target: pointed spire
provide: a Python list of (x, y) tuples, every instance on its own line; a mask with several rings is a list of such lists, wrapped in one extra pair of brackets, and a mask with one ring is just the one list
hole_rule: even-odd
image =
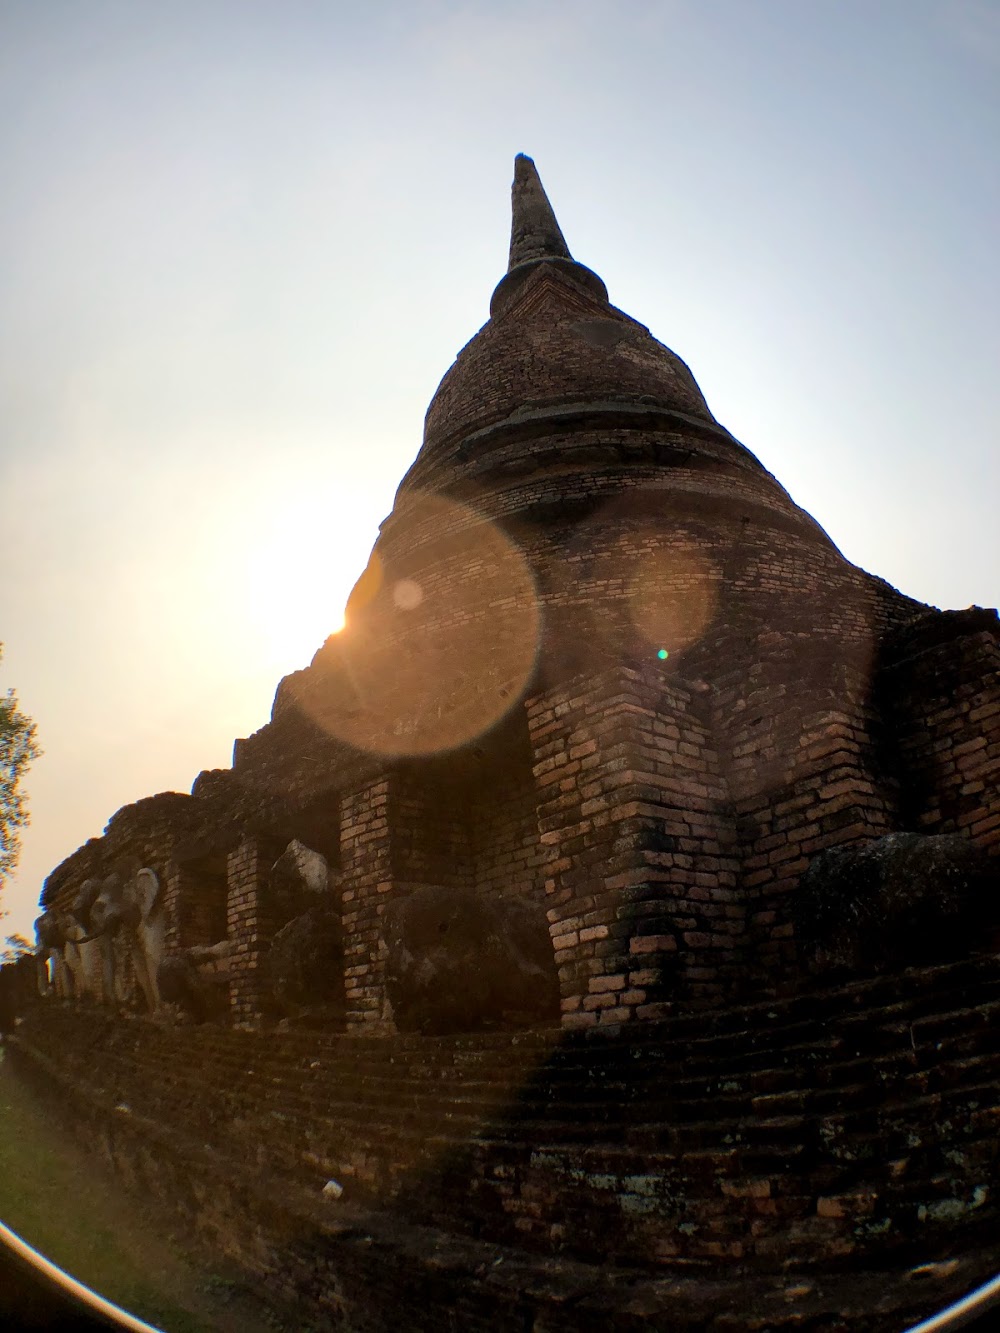
[(523, 263), (546, 259), (572, 259), (570, 253), (540, 179), (533, 159), (523, 154), (518, 154), (515, 159), (512, 189), (512, 216), (510, 250), (508, 272)]
[(566, 278), (603, 303), (608, 301), (607, 289), (599, 276), (573, 259), (540, 180), (533, 159), (519, 153), (515, 159), (515, 172), (512, 187), (512, 221), (508, 271), (493, 293), (490, 309), (491, 316), (500, 315), (534, 272), (543, 267), (550, 272), (557, 270)]

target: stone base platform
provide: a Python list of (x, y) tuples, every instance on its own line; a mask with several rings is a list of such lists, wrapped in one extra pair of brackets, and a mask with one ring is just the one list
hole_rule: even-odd
[(173, 1027), (57, 1005), (40, 1005), (21, 1024), (11, 1052), (18, 1068), (66, 1110), (67, 1128), (106, 1156), (135, 1188), (167, 1204), (213, 1248), (238, 1258), (271, 1297), (294, 1306), (318, 1327), (369, 1329), (839, 1328), (900, 1330), (1000, 1269), (997, 1163), (1000, 1094), (1000, 959), (985, 956), (804, 994), (773, 1004), (674, 1016), (639, 1034), (539, 1032), (431, 1039)]

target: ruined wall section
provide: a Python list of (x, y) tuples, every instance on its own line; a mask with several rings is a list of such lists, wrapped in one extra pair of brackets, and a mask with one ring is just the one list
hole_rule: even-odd
[[(271, 938), (286, 922), (268, 893), (271, 867), (293, 837), (323, 854), (335, 871), (339, 861), (340, 825), (337, 793), (313, 788), (307, 801), (295, 808), (280, 791), (265, 791), (241, 784), (228, 769), (199, 774), (191, 795), (167, 792), (122, 808), (109, 822), (102, 838), (92, 839), (50, 874), (43, 896), (43, 906), (69, 912), (86, 879), (107, 877), (113, 871), (127, 877), (142, 867), (153, 868), (161, 882), (167, 952), (229, 940), (234, 946), (230, 997), (233, 1020), (240, 1024), (259, 1023), (269, 1018), (269, 984), (264, 972)], [(128, 989), (133, 969), (129, 942), (123, 933), (111, 940), (119, 981)], [(135, 988), (126, 1003), (141, 1009), (145, 1004)]]
[(338, 712), (354, 698), (347, 698), (337, 643), (339, 636), (332, 636), (314, 657), (313, 665), (283, 678), (276, 691), (271, 721), (250, 736), (235, 741), (233, 775), (240, 786), (263, 802), (279, 798), (291, 809), (301, 809), (314, 803), (318, 793), (359, 787), (379, 774), (383, 766), (381, 757), (367, 753), (346, 742), (337, 723)]
[(955, 628), (964, 628), (957, 618), (971, 613), (942, 613), (937, 620), (940, 630), (925, 619), (924, 632), (941, 640), (924, 645), (919, 637), (902, 648), (902, 659), (887, 663), (879, 683), (879, 694), (892, 721), (903, 785), (902, 797), (907, 827), (926, 834), (963, 833), (1000, 855), (1000, 631), (995, 612), (982, 612), (966, 627), (973, 632), (949, 634), (947, 616)]
[(42, 907), (68, 910), (86, 878), (102, 878), (115, 870), (138, 869), (146, 865), (155, 868), (162, 873), (180, 829), (186, 835), (196, 814), (191, 796), (167, 791), (121, 808), (109, 821), (102, 837), (91, 839), (53, 870), (46, 880), (40, 900)]
[(780, 682), (773, 679), (744, 685), (746, 739), (741, 743), (738, 731), (731, 731), (733, 760), (730, 775), (741, 855), (741, 892), (748, 912), (750, 980), (766, 987), (794, 985), (796, 956), (792, 920), (795, 890), (812, 857), (826, 848), (867, 841), (897, 827), (890, 791), (878, 776), (872, 737), (879, 721), (863, 702), (863, 691), (840, 690), (837, 699), (807, 711), (798, 707), (794, 681)]
[(173, 948), (212, 945), (227, 937), (229, 927), (228, 904), (227, 854), (221, 853), (181, 863), (174, 859), (168, 862), (165, 879), (168, 929), (168, 947)]
[(882, 639), (925, 608), (846, 562), (835, 549), (773, 525), (763, 529), (748, 520), (720, 553), (723, 569), (718, 610), (703, 638), (682, 657), (681, 670), (710, 681), (714, 736), (733, 805), (740, 850), (740, 891), (748, 913), (747, 980), (752, 988), (794, 984), (796, 960), (792, 920), (794, 891), (812, 856), (827, 847), (871, 839), (900, 827), (898, 769), (887, 747), (887, 728), (872, 690)]
[[(34, 1067), (65, 1105), (77, 1094), (102, 1110), (97, 1144), (113, 1142), (125, 1170), (139, 1164), (148, 1188), (168, 1202), (178, 1197), (176, 1181), (155, 1178), (171, 1143), (198, 1146), (186, 1178), (204, 1219), (205, 1175), (221, 1168), (261, 1187), (252, 1217), (259, 1227), (298, 1188), (316, 1203), (317, 1243), (329, 1256), (331, 1214), (319, 1191), (331, 1176), (345, 1186), (344, 1206), (372, 1206), (384, 1217), (444, 1228), (452, 1245), (464, 1232), (544, 1258), (547, 1290), (559, 1258), (596, 1261), (606, 1286), (609, 1264), (672, 1280), (710, 1264), (713, 1277), (768, 1271), (805, 1276), (814, 1263), (828, 1276), (831, 1254), (844, 1266), (904, 1273), (914, 1262), (987, 1242), (996, 1232), (997, 1070), (1000, 990), (993, 957), (876, 978), (825, 993), (821, 1007), (804, 997), (671, 1020), (594, 1041), (590, 1032), (374, 1040), (326, 1033), (227, 1031), (208, 1024), (183, 1031), (140, 1019), (127, 1023), (59, 1006), (27, 1016), (10, 1054)], [(332, 1225), (369, 1236), (354, 1214)], [(591, 1134), (580, 1138), (580, 1105), (587, 1107)], [(125, 1132), (140, 1136), (130, 1152), (119, 1147)], [(441, 1271), (441, 1249), (433, 1246), (430, 1261)]]

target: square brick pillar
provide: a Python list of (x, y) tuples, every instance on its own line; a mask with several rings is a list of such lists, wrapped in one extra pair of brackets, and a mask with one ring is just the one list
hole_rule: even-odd
[(245, 838), (227, 857), (227, 935), (235, 946), (230, 966), (230, 1012), (234, 1027), (256, 1027), (271, 1016), (267, 990), (262, 973), (269, 945), (274, 933), (274, 925), (267, 911), (266, 892), (268, 872), (281, 851), (271, 840), (251, 836)]
[(394, 883), (391, 856), (389, 806), (390, 802), (390, 777), (384, 774), (355, 791), (343, 794), (341, 805), (342, 920), (344, 940), (346, 1019), (348, 1029), (374, 1031), (385, 1023), (387, 1000), (385, 990), (385, 952), (381, 937), (380, 918)]
[(579, 1027), (658, 1019), (670, 1012), (675, 997), (711, 999), (723, 996), (738, 968), (744, 914), (737, 900), (734, 834), (712, 744), (693, 692), (655, 672), (616, 667), (596, 676), (579, 678), (526, 702), (538, 803), (540, 841), (547, 854), (545, 892), (560, 984), (564, 1026)]

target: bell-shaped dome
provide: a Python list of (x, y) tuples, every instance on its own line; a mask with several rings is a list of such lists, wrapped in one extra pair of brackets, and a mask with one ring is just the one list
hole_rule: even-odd
[(649, 330), (610, 304), (601, 278), (572, 259), (531, 159), (521, 155), (516, 159), (512, 199), (512, 226), (509, 270), (494, 292), (490, 320), (463, 349), (439, 385), (426, 415), (423, 447), (412, 472), (428, 485), (430, 472), (457, 464), (470, 448), (469, 437), (509, 420), (519, 423), (532, 414), (561, 409), (653, 406), (715, 424), (688, 365), (650, 334)]

